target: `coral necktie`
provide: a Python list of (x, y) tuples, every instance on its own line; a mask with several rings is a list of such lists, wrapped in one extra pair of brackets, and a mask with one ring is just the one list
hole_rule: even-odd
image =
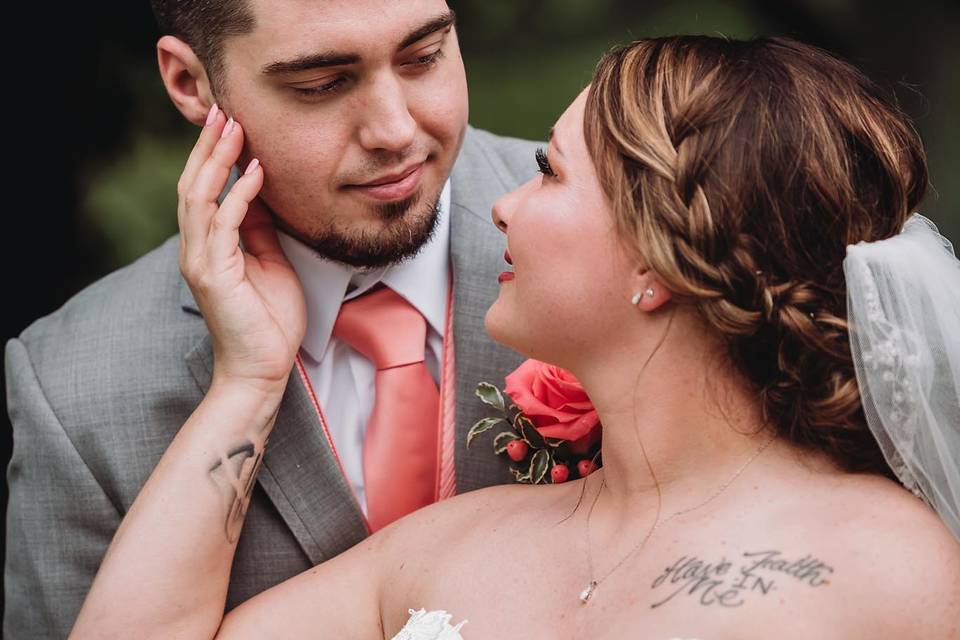
[(375, 532), (397, 519), (436, 500), (438, 476), (438, 432), (440, 405), (438, 388), (424, 363), (427, 326), (425, 319), (419, 311), (393, 290), (384, 287), (343, 304), (333, 329), (333, 335), (345, 342), (376, 366), (374, 406), (366, 429), (363, 447), (364, 479), (369, 525)]

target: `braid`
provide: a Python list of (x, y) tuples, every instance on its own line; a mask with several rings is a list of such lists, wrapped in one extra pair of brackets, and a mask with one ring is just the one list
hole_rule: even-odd
[(684, 36), (641, 41), (609, 53), (598, 66), (589, 94), (584, 127), (588, 146), (614, 213), (617, 231), (638, 259), (681, 300), (689, 300), (725, 341), (730, 361), (755, 387), (766, 419), (795, 444), (827, 452), (845, 469), (892, 475), (865, 424), (850, 350), (842, 263), (848, 243), (893, 236), (922, 197), (927, 170), (918, 138), (902, 116), (860, 72), (822, 51), (790, 40), (774, 38), (739, 42), (714, 38)]

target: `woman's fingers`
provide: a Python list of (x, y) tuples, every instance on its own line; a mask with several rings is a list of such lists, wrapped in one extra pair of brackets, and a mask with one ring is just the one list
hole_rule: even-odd
[(203, 163), (210, 155), (219, 138), (227, 119), (225, 115), (215, 103), (208, 114), (206, 123), (202, 128), (199, 136), (187, 160), (178, 185), (180, 194), (185, 193), (193, 183), (199, 170)]
[[(212, 152), (220, 136), (226, 122), (226, 118), (215, 103), (208, 114), (207, 120), (188, 158), (177, 185), (178, 198), (181, 202), (192, 186), (201, 167)], [(183, 206), (178, 206), (178, 223), (183, 229)]]
[(211, 222), (220, 206), (218, 199), (226, 184), (233, 166), (239, 157), (243, 144), (243, 133), (240, 125), (231, 119), (223, 128), (209, 155), (201, 165), (191, 186), (180, 199), (179, 207), (182, 211), (181, 232), (185, 237), (184, 241), (187, 261), (193, 261), (198, 259), (207, 246)]
[(280, 245), (276, 229), (269, 212), (260, 198), (256, 198), (250, 202), (248, 210), (239, 227), (240, 239), (246, 252), (261, 260), (287, 261)]
[(245, 172), (232, 186), (220, 205), (211, 222), (208, 237), (209, 256), (212, 266), (221, 264), (235, 253), (240, 241), (240, 226), (248, 212), (251, 202), (255, 200), (263, 184), (263, 170), (255, 158), (247, 168)]

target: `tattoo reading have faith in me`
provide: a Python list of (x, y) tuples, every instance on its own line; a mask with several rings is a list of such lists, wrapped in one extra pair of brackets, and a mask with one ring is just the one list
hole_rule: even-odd
[(274, 415), (255, 441), (249, 440), (221, 454), (220, 458), (208, 471), (214, 483), (223, 490), (227, 504), (227, 513), (225, 523), (225, 534), (228, 542), (233, 543), (238, 539), (244, 520), (255, 481), (260, 468), (270, 431), (269, 427), (273, 424)]
[(650, 608), (656, 608), (679, 596), (685, 595), (697, 598), (702, 606), (738, 607), (744, 604), (749, 594), (765, 595), (777, 589), (777, 580), (794, 580), (813, 588), (828, 585), (834, 569), (809, 554), (797, 560), (792, 561), (782, 556), (779, 550), (744, 552), (740, 560), (731, 562), (722, 557), (719, 563), (708, 563), (695, 556), (683, 556), (663, 571), (652, 583), (652, 588), (659, 593), (669, 592), (665, 597), (652, 604)]

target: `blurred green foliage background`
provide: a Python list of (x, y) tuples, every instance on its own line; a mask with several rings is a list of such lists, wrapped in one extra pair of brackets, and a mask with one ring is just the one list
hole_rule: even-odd
[[(788, 2), (675, 0), (670, 2), (607, 0), (466, 0), (450, 4), (458, 12), (460, 37), (470, 85), (472, 124), (502, 134), (539, 139), (588, 80), (596, 61), (610, 46), (640, 37), (680, 33), (701, 33), (741, 38), (770, 34), (789, 35), (824, 47), (851, 60), (888, 88), (892, 88), (922, 133), (929, 154), (934, 188), (923, 209), (952, 238), (960, 238), (960, 194), (955, 176), (960, 168), (960, 132), (954, 115), (960, 107), (960, 94), (953, 70), (960, 64), (958, 8), (925, 1), (908, 3), (819, 0)], [(135, 259), (175, 232), (175, 184), (197, 132), (172, 107), (156, 73), (151, 16), (143, 0), (144, 15), (125, 27), (144, 26), (132, 51), (100, 63), (110, 66), (101, 70), (122, 86), (133, 111), (126, 137), (112, 147), (93, 151), (83, 164), (78, 205), (84, 218), (86, 233), (94, 234), (103, 250), (92, 272), (105, 272)]]

